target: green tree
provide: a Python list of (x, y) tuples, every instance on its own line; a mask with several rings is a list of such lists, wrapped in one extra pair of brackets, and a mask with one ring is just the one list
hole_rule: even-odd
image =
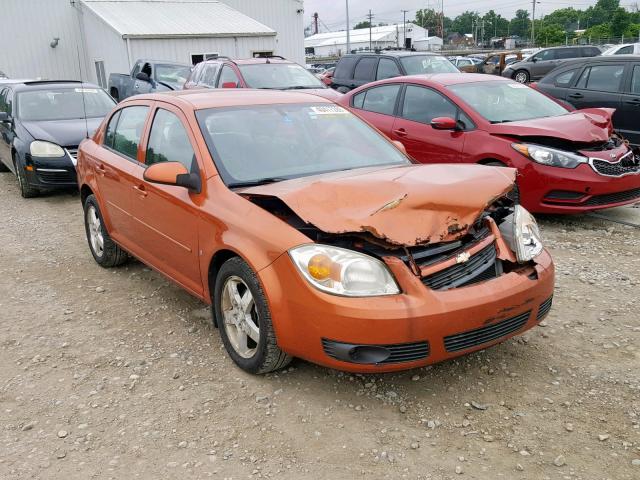
[(372, 24), (368, 21), (361, 21), (354, 26), (354, 29), (362, 29), (366, 28), (368, 29), (371, 25)]
[(620, 37), (624, 34), (627, 29), (631, 24), (631, 19), (627, 12), (624, 8), (618, 8), (613, 15), (611, 19), (611, 32), (614, 37)]
[(547, 24), (543, 22), (536, 21), (535, 35), (536, 37), (536, 44), (540, 46), (545, 45), (551, 45), (560, 44), (565, 42), (567, 33), (566, 33), (565, 29), (558, 25), (554, 24)]
[(473, 26), (476, 25), (480, 17), (477, 12), (470, 11), (466, 11), (454, 18), (451, 24), (450, 31), (459, 33), (464, 34), (473, 33)]
[(596, 25), (589, 28), (585, 31), (584, 36), (590, 38), (592, 42), (601, 42), (608, 38), (612, 37), (611, 31), (611, 27), (609, 23), (604, 23), (602, 24)]
[(510, 33), (525, 38), (529, 36), (531, 22), (529, 18), (529, 14), (528, 10), (518, 9), (515, 16), (510, 22)]
[(431, 31), (435, 30), (440, 24), (440, 17), (438, 13), (433, 9), (420, 9), (416, 11), (416, 16), (414, 22), (415, 23), (423, 28), (427, 29)]

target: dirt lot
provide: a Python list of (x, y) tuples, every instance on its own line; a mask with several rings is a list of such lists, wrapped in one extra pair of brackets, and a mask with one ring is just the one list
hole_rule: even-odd
[[(300, 478), (519, 479), (640, 479), (640, 273), (640, 230), (587, 217), (541, 219), (543, 234), (557, 264), (558, 276), (554, 307), (544, 326), (489, 350), (451, 362), (399, 374), (367, 376), (345, 374), (297, 361), (287, 371), (260, 377), (247, 375), (230, 363), (204, 306), (136, 261), (110, 272), (95, 265), (86, 244), (78, 195), (63, 193), (26, 201), (20, 198), (13, 175), (1, 174), (0, 189), (0, 479), (177, 478)], [(640, 213), (639, 209), (624, 209), (627, 216)]]

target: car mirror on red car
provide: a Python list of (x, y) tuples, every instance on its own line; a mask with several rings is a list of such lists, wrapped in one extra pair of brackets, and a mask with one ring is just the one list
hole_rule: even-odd
[(401, 150), (406, 156), (407, 152), (406, 148), (402, 142), (395, 140), (393, 140), (392, 143), (400, 150)]
[(458, 127), (456, 120), (450, 117), (437, 117), (432, 120), (430, 124), (433, 129), (440, 130), (456, 130)]
[(232, 82), (226, 82), (222, 83), (222, 88), (238, 88), (238, 84), (236, 82)]
[(145, 171), (143, 175), (144, 180), (152, 183), (156, 183), (165, 185), (180, 186), (199, 193), (201, 189), (201, 183), (198, 175), (188, 172), (186, 167), (181, 162), (163, 162), (150, 165)]

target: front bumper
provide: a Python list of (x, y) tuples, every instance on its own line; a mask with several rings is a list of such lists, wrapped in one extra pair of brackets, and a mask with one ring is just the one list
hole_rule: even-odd
[(35, 157), (31, 157), (27, 159), (25, 170), (26, 178), (30, 185), (42, 189), (68, 188), (77, 186), (77, 175), (74, 163), (74, 159), (69, 152), (63, 157), (55, 158)]
[[(548, 311), (554, 287), (554, 266), (549, 254), (544, 250), (526, 274), (511, 272), (497, 278), (465, 287), (442, 291), (431, 290), (401, 262), (388, 263), (404, 293), (396, 295), (364, 298), (353, 298), (330, 295), (311, 287), (296, 269), (287, 255), (283, 255), (271, 265), (258, 273), (269, 302), (274, 327), (280, 348), (291, 355), (332, 368), (357, 372), (386, 372), (413, 368), (442, 361), (491, 346), (535, 326)], [(357, 347), (376, 347), (352, 349), (352, 357), (346, 356), (344, 344)]]
[(521, 174), (518, 181), (520, 188), (520, 199), (524, 207), (533, 212), (562, 214), (571, 213), (581, 213), (640, 202), (640, 172), (619, 176), (606, 176), (598, 173), (588, 164), (583, 164), (574, 169), (567, 169), (531, 163), (520, 170)]

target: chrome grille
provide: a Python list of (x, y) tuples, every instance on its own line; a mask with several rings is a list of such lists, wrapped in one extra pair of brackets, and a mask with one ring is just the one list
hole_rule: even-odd
[(475, 254), (470, 257), (467, 262), (455, 264), (449, 267), (422, 278), (422, 282), (428, 287), (434, 290), (444, 290), (468, 285), (482, 281), (491, 279), (499, 276), (501, 268), (499, 267), (496, 252), (495, 245), (492, 243)]
[(65, 149), (71, 157), (75, 160), (77, 160), (78, 148), (78, 146), (67, 146), (69, 147), (65, 147)]
[(632, 174), (640, 174), (640, 159), (634, 156), (633, 152), (630, 151), (614, 162), (593, 158), (589, 161), (592, 167), (598, 174), (605, 176), (616, 177)]

